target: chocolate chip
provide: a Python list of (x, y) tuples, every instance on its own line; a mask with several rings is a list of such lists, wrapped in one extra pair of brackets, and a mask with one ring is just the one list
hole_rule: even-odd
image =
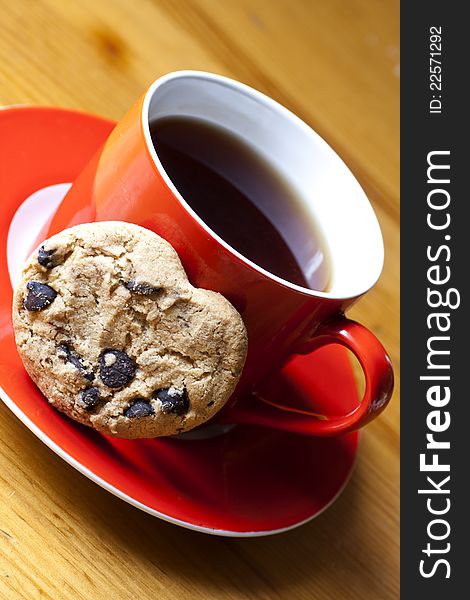
[(47, 269), (53, 268), (56, 264), (52, 256), (56, 251), (56, 249), (48, 250), (45, 249), (44, 246), (41, 246), (38, 251), (37, 259), (39, 264)]
[(164, 389), (160, 389), (153, 393), (153, 398), (160, 400), (162, 412), (165, 414), (171, 414), (184, 415), (189, 409), (190, 403), (187, 394), (186, 389), (180, 390), (173, 387)]
[(127, 384), (133, 379), (136, 370), (136, 366), (133, 360), (124, 352), (113, 349), (107, 349), (104, 352), (100, 360), (99, 366), (101, 379), (106, 386), (113, 388), (118, 388)]
[(154, 414), (154, 410), (150, 402), (143, 399), (139, 398), (134, 401), (134, 403), (128, 407), (124, 413), (124, 416), (131, 418), (139, 418), (149, 416)]
[(88, 371), (79, 355), (75, 352), (65, 343), (60, 343), (57, 349), (59, 353), (62, 354), (66, 361), (74, 365), (81, 373), (83, 377), (89, 381), (93, 381), (95, 377), (94, 373), (92, 371)]
[(90, 387), (80, 392), (80, 398), (82, 402), (86, 405), (86, 409), (89, 410), (95, 407), (98, 403), (100, 399), (100, 393), (98, 388), (94, 387)]
[(123, 285), (130, 291), (139, 295), (145, 295), (145, 296), (153, 294), (159, 292), (161, 288), (157, 288), (145, 282), (136, 282), (135, 280), (131, 280), (127, 282), (123, 282)]
[(48, 307), (55, 300), (57, 293), (53, 288), (46, 284), (34, 281), (29, 281), (26, 286), (28, 290), (28, 294), (24, 301), (24, 308), (30, 311), (40, 311)]

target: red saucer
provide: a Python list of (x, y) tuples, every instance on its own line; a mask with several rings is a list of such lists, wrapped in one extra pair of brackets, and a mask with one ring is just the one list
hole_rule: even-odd
[[(135, 506), (165, 520), (204, 532), (235, 536), (272, 534), (294, 527), (318, 515), (339, 495), (348, 480), (357, 450), (358, 433), (332, 438), (316, 438), (251, 426), (238, 425), (229, 432), (210, 439), (192, 440), (178, 438), (132, 441), (109, 438), (74, 422), (52, 408), (26, 374), (15, 348), (11, 322), (11, 304), (12, 290), (7, 262), (7, 238), (13, 216), (25, 199), (44, 187), (73, 181), (96, 149), (108, 136), (115, 123), (101, 118), (62, 109), (38, 107), (13, 107), (0, 110), (0, 179), (1, 183), (0, 240), (0, 395), (6, 404), (37, 437), (78, 470), (103, 487)], [(346, 351), (341, 346), (328, 346), (313, 355), (295, 358), (262, 392), (273, 400), (291, 398), (294, 405), (307, 398), (321, 409), (322, 403), (335, 404), (335, 398), (349, 397), (353, 406), (358, 396), (355, 381)]]

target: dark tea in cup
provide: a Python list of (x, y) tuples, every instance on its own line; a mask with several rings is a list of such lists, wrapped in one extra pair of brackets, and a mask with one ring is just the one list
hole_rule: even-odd
[(327, 291), (329, 278), (328, 250), (320, 229), (304, 206), (298, 191), (248, 142), (231, 131), (204, 120), (181, 116), (160, 118), (150, 123), (150, 128), (153, 144), (165, 171), (188, 204), (209, 227), (239, 253), (269, 272), (291, 283), (319, 291)]

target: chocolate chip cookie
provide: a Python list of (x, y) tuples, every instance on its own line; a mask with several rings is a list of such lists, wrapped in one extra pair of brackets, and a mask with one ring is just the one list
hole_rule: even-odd
[(211, 418), (224, 404), (235, 388), (244, 364), (247, 347), (246, 331), (241, 317), (228, 300), (218, 293), (193, 287), (189, 282), (176, 252), (167, 242), (151, 231), (124, 222), (99, 222), (72, 227), (48, 239), (28, 259), (14, 295), (13, 320), (17, 345), (26, 370), (52, 405), (76, 420), (109, 435), (126, 438), (152, 437), (170, 435), (189, 430)]

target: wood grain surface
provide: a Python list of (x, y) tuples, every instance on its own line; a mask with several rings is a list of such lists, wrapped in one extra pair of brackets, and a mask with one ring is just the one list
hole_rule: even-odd
[[(399, 0), (8, 0), (0, 0), (0, 105), (31, 103), (72, 107), (118, 119), (152, 80), (168, 71), (184, 68), (207, 70), (234, 77), (272, 96), (306, 120), (338, 151), (362, 183), (378, 215), (385, 237), (386, 259), (383, 275), (377, 286), (351, 310), (350, 315), (370, 327), (389, 350), (398, 375), (399, 351), (399, 148)], [(104, 598), (161, 599), (386, 600), (398, 598), (399, 403), (397, 390), (387, 411), (364, 432), (356, 471), (343, 494), (329, 510), (307, 525), (275, 537), (259, 539), (220, 539), (178, 528), (136, 510), (90, 482), (50, 451), (1, 404), (0, 408), (0, 598), (100, 599)]]

